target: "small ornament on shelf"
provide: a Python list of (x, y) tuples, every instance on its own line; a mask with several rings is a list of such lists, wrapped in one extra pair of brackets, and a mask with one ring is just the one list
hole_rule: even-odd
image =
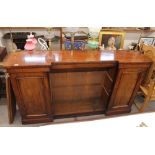
[(101, 45), (103, 46), (99, 46), (99, 48), (101, 51), (105, 50), (104, 44)]
[(98, 49), (99, 47), (99, 42), (98, 37), (99, 39), (99, 33), (101, 29), (100, 27), (89, 27), (88, 30), (89, 28), (89, 32), (88, 47), (90, 47), (92, 49)]
[(37, 41), (32, 33), (26, 37), (28, 38), (26, 41), (26, 45), (25, 43), (24, 49), (29, 51), (29, 53), (33, 53), (31, 52), (35, 49), (37, 42)]

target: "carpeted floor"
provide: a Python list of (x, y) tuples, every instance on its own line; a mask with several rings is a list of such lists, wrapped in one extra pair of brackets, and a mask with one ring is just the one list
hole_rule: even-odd
[[(22, 127), (20, 126), (25, 127), (34, 127), (43, 126), (48, 124), (52, 124), (52, 123), (44, 123), (36, 124), (22, 125), (21, 123), (21, 119), (20, 114), (18, 110), (17, 111), (14, 122), (13, 124), (9, 124), (8, 119), (8, 115), (7, 111), (6, 100), (5, 98), (1, 98), (0, 101), (0, 127)], [(54, 122), (53, 123), (60, 123), (78, 121), (82, 121), (96, 119), (105, 119), (109, 117), (105, 117), (105, 115), (103, 114), (101, 115), (88, 116), (78, 117), (70, 118), (58, 119), (54, 120)], [(149, 104), (148, 108), (146, 108), (145, 112), (155, 111), (155, 102), (153, 102)], [(138, 113), (138, 111), (134, 104), (132, 107), (132, 109), (131, 113), (127, 114), (123, 115), (125, 116), (127, 115), (131, 115), (137, 113)], [(142, 100), (142, 98), (138, 98), (137, 97), (136, 102), (140, 104)], [(121, 116), (123, 116), (122, 114)]]

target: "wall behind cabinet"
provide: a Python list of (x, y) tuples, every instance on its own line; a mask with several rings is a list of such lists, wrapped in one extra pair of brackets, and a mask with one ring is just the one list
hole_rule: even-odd
[[(145, 32), (147, 33), (143, 32), (144, 33), (136, 32), (126, 32), (126, 34), (124, 42), (124, 49), (128, 49), (129, 44), (131, 44), (133, 42), (138, 43), (139, 38), (140, 36), (151, 37), (155, 37), (155, 32)], [(45, 30), (41, 30), (31, 29), (32, 30), (30, 31), (30, 29), (22, 29), (23, 30), (19, 29), (20, 30), (15, 29), (17, 30), (12, 30), (12, 32), (31, 32), (32, 31), (36, 33), (38, 35), (45, 35), (45, 36), (47, 35), (47, 31)], [(6, 46), (6, 44), (2, 38), (4, 34), (9, 32), (9, 30), (5, 30), (7, 29), (3, 30), (0, 30), (0, 46)], [(77, 29), (80, 31), (84, 31), (84, 32), (88, 33), (88, 28), (85, 27), (84, 29), (84, 27), (82, 28)], [(55, 30), (55, 32), (53, 33), (53, 37), (55, 33), (56, 36), (60, 36), (60, 32), (59, 30)], [(71, 30), (72, 32), (72, 28), (63, 28), (63, 31), (69, 31)], [(61, 46), (57, 45), (52, 46), (55, 47), (56, 50), (59, 50), (59, 47)], [(151, 28), (151, 29), (155, 29), (155, 28)], [(9, 47), (8, 50), (10, 50)]]

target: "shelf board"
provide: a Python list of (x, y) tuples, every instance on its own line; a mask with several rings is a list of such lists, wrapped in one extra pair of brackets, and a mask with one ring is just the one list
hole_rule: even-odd
[[(116, 28), (108, 29), (104, 28), (106, 29), (103, 28), (102, 30), (115, 31), (122, 31), (129, 32), (133, 33), (131, 32), (135, 33), (140, 32), (144, 32), (148, 33), (151, 32), (155, 32), (155, 29), (145, 30), (139, 30), (135, 28), (131, 29), (133, 28), (129, 29), (131, 28), (124, 28), (126, 29), (121, 28), (123, 29), (119, 28), (118, 29)], [(30, 30), (28, 29), (42, 30), (47, 30), (48, 27), (0, 27), (0, 30), (5, 30), (5, 29), (9, 30), (7, 29), (18, 30), (26, 29)], [(55, 29), (59, 29), (59, 30), (63, 27), (52, 27)]]
[(62, 28), (60, 27), (0, 27), (0, 30), (9, 30), (7, 29), (16, 30), (20, 30), (27, 29), (30, 30), (28, 29), (42, 30), (47, 30), (49, 28), (57, 29), (60, 30)]
[(152, 29), (148, 30), (144, 30), (132, 29), (134, 30), (130, 29), (124, 29), (124, 31), (129, 32), (147, 32), (145, 33), (150, 32), (155, 32), (155, 30)]
[(115, 28), (113, 29), (103, 29), (101, 30), (112, 31), (122, 31), (132, 33), (140, 33), (144, 32), (147, 33), (151, 32), (155, 32), (155, 30), (152, 29), (148, 30), (132, 29), (128, 29), (130, 28), (125, 29), (121, 28), (123, 29), (118, 28), (120, 29)]

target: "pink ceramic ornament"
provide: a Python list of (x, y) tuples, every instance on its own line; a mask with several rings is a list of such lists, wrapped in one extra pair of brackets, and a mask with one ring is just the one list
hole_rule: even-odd
[(37, 44), (37, 41), (32, 33), (29, 35), (28, 34), (28, 39), (32, 39), (32, 42), (35, 44)]
[(29, 33), (31, 34), (27, 36), (28, 40), (27, 38), (26, 43), (24, 47), (26, 50), (31, 50), (35, 49), (36, 46), (35, 46), (37, 43), (37, 41), (32, 33)]
[(32, 39), (27, 39), (26, 42), (25, 46), (23, 47), (27, 50), (31, 50), (35, 49), (35, 44), (34, 44)]

